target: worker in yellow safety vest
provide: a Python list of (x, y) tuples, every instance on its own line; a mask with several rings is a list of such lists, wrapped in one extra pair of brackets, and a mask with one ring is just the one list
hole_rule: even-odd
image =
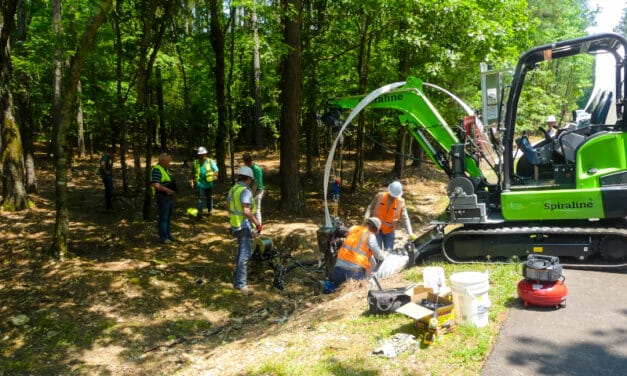
[[(385, 255), (379, 246), (375, 235), (379, 230), (381, 226), (381, 222), (378, 218), (372, 217), (367, 219), (363, 225), (357, 225), (350, 228), (346, 237), (342, 245), (339, 250), (331, 278), (334, 286), (336, 288), (348, 279), (359, 280), (365, 279), (370, 272), (374, 265), (371, 265), (371, 257), (381, 261), (385, 260)], [(328, 291), (328, 285), (323, 287)]]
[(395, 181), (388, 185), (388, 192), (381, 192), (377, 194), (369, 205), (365, 214), (365, 218), (375, 217), (381, 220), (381, 227), (380, 231), (377, 235), (378, 245), (388, 252), (394, 249), (395, 231), (398, 223), (402, 220), (409, 235), (410, 240), (414, 240), (416, 237), (413, 232), (410, 220), (406, 208), (405, 201), (402, 197), (403, 193), (403, 188), (401, 182)]
[(254, 176), (251, 168), (247, 166), (242, 166), (238, 172), (237, 182), (229, 191), (227, 198), (231, 231), (237, 238), (238, 248), (233, 283), (234, 288), (244, 294), (249, 295), (254, 292), (247, 284), (247, 264), (252, 255), (252, 247), (253, 225), (258, 235), (263, 230), (261, 225), (253, 213), (253, 200), (250, 185)]
[(161, 243), (166, 244), (172, 243), (177, 240), (171, 235), (170, 224), (173, 210), (174, 200), (174, 196), (177, 189), (176, 183), (169, 170), (171, 160), (171, 156), (167, 153), (161, 153), (158, 158), (158, 163), (152, 167), (151, 174), (151, 183), (158, 209), (158, 214), (157, 227), (159, 236)]
[(205, 206), (207, 207), (208, 215), (211, 216), (213, 207), (213, 200), (212, 195), (214, 187), (214, 182), (217, 178), (218, 172), (219, 171), (215, 161), (207, 156), (208, 152), (206, 148), (200, 145), (197, 152), (198, 158), (193, 161), (190, 179), (190, 184), (192, 189), (196, 188), (198, 193), (198, 201), (196, 218), (199, 220), (202, 219)]

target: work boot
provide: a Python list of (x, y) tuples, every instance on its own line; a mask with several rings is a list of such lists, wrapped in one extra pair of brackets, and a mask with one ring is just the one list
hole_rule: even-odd
[(246, 286), (241, 288), (236, 288), (237, 291), (244, 295), (248, 295), (249, 296), (253, 294), (254, 292), (250, 287)]

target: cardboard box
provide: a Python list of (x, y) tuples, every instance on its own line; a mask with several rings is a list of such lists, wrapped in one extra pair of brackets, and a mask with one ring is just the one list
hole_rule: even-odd
[(455, 328), (454, 315), (454, 305), (452, 301), (449, 297), (436, 296), (430, 288), (426, 288), (421, 285), (417, 285), (408, 290), (406, 293), (411, 296), (411, 302), (400, 307), (396, 312), (401, 313), (414, 319), (416, 325), (419, 330), (424, 331), (428, 329), (430, 319), (433, 317), (434, 311), (421, 305), (423, 298), (428, 302), (435, 303), (437, 298), (438, 305), (443, 304), (443, 306), (437, 308), (438, 318), (438, 334), (444, 334), (454, 332)]

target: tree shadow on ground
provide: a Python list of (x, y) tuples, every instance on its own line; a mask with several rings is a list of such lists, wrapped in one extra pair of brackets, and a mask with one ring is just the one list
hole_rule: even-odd
[[(46, 254), (54, 228), (53, 173), (45, 170), (39, 176), (41, 192), (33, 198), (38, 207), (28, 212), (4, 213), (0, 218), (4, 239), (0, 249), (0, 331), (3, 336), (0, 346), (0, 374), (14, 375), (87, 374), (114, 375), (144, 375), (171, 374), (188, 363), (187, 357), (199, 349), (209, 354), (224, 345), (246, 339), (260, 340), (283, 330), (282, 323), (303, 307), (330, 300), (334, 297), (317, 295), (317, 279), (323, 278), (319, 275), (298, 267), (287, 276), (285, 291), (273, 288), (273, 272), (265, 262), (250, 263), (250, 280), (257, 293), (250, 297), (241, 295), (230, 287), (236, 248), (235, 238), (229, 235), (225, 199), (228, 185), (217, 186), (214, 215), (200, 222), (186, 215), (186, 208), (196, 206), (195, 193), (182, 183), (175, 207), (173, 231), (181, 242), (171, 246), (158, 245), (154, 221), (143, 221), (137, 201), (118, 201), (114, 213), (103, 212), (103, 191), (99, 179), (95, 174), (96, 162), (84, 162), (73, 165), (68, 193), (70, 217), (69, 259), (53, 263)], [(322, 216), (320, 193), (315, 191), (304, 194), (308, 212), (299, 218), (279, 214), (279, 188), (271, 184), (277, 179), (274, 172), (268, 175), (270, 183), (264, 201), (266, 224), (264, 231), (281, 251), (301, 260), (315, 260), (323, 256), (318, 253), (315, 233)], [(187, 180), (187, 167), (174, 163), (174, 175), (181, 183)], [(360, 206), (351, 214), (359, 219)], [(332, 318), (333, 312), (326, 312), (327, 317)]]

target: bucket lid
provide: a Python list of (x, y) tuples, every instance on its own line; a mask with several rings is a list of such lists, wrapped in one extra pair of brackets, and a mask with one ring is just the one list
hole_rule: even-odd
[(467, 284), (472, 284), (484, 282), (488, 280), (488, 273), (475, 272), (469, 271), (471, 272), (461, 272), (453, 274), (450, 276), (451, 283), (466, 285)]

